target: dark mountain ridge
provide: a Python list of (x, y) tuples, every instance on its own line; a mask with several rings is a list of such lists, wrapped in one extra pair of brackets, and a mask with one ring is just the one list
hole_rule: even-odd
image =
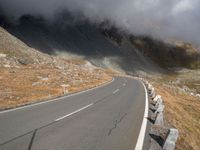
[[(9, 23), (5, 18), (1, 16), (1, 26), (5, 28), (10, 33), (31, 47), (40, 51), (53, 55), (60, 55), (64, 57), (82, 57), (98, 67), (112, 68), (130, 74), (138, 75), (142, 73), (146, 74), (147, 73), (161, 73), (170, 67), (191, 67), (189, 63), (193, 62), (193, 55), (195, 55), (195, 67), (198, 66), (196, 62), (199, 58), (196, 53), (191, 56), (184, 55), (176, 55), (172, 53), (174, 48), (163, 42), (159, 42), (150, 38), (152, 40), (146, 40), (148, 39), (135, 36), (128, 35), (125, 33), (121, 32), (116, 28), (109, 25), (109, 27), (104, 24), (103, 26), (90, 23), (90, 22), (83, 19), (79, 21), (67, 13), (58, 17), (55, 21), (48, 21), (41, 17), (35, 17), (28, 15), (22, 16), (17, 23)], [(190, 61), (183, 63), (188, 57)], [(185, 51), (175, 51), (181, 54), (182, 52), (185, 53)], [(178, 63), (171, 63), (171, 61), (180, 62)]]

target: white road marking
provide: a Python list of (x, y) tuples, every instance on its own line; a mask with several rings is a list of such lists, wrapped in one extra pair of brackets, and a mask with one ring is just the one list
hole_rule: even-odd
[(113, 94), (117, 94), (115, 93), (119, 92), (119, 89), (118, 89), (114, 91), (113, 90)]
[(90, 104), (75, 111), (71, 113), (64, 116), (60, 117), (55, 120), (56, 122), (68, 117), (81, 111), (82, 111), (87, 108), (92, 106), (93, 105), (95, 104), (93, 103)]
[(126, 86), (126, 83), (124, 83), (123, 86)]
[(147, 124), (148, 110), (149, 109), (148, 102), (148, 97), (147, 90), (143, 82), (140, 81), (144, 87), (145, 91), (146, 98), (145, 109), (143, 120), (139, 135), (138, 139), (137, 140), (136, 147), (135, 145), (135, 150), (142, 150), (143, 148), (144, 141), (146, 130)]
[(6, 113), (19, 110), (31, 107), (36, 106), (43, 104), (49, 103), (51, 102), (55, 102), (60, 100), (64, 100), (62, 99), (78, 95), (84, 93), (100, 88), (105, 86), (111, 83), (116, 79), (114, 78), (113, 77), (112, 81), (109, 82), (93, 88), (87, 90), (72, 94), (65, 96), (64, 96), (50, 100), (47, 100), (45, 101), (32, 104), (28, 104), (28, 105), (15, 108), (6, 110), (0, 111), (0, 114)]

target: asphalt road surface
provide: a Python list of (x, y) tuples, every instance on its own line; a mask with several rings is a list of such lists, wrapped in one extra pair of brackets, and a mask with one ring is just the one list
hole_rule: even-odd
[(0, 112), (0, 150), (134, 150), (137, 143), (142, 141), (138, 140), (144, 118), (145, 106), (146, 100), (145, 89), (141, 82), (133, 79), (120, 77), (116, 77), (112, 82), (108, 84), (95, 89), (45, 102), (39, 103), (16, 109)]

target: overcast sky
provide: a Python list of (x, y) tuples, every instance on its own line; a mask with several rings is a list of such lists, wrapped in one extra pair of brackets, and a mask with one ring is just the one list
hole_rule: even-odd
[(154, 36), (154, 37), (167, 39), (170, 38), (175, 38), (183, 40), (195, 42), (200, 44), (200, 0), (0, 0), (0, 6), (7, 15), (17, 18), (25, 14), (37, 15), (41, 15), (49, 19), (53, 19), (57, 13), (64, 9), (66, 9), (74, 14), (82, 14), (88, 18), (91, 22), (99, 23), (105, 20), (108, 20), (117, 26), (132, 33), (137, 34), (146, 34)]

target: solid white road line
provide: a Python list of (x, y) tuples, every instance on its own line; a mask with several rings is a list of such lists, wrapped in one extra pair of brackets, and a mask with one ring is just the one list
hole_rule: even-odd
[(85, 109), (95, 104), (93, 103), (90, 104), (75, 111), (71, 113), (61, 117), (58, 118), (54, 121), (59, 121), (72, 115), (84, 110)]
[(47, 103), (54, 102), (61, 100), (65, 98), (66, 98), (78, 95), (84, 93), (100, 88), (105, 86), (111, 83), (116, 79), (114, 77), (111, 81), (101, 85), (87, 90), (72, 94), (65, 96), (64, 96), (50, 100), (47, 100), (45, 101), (32, 104), (28, 104), (28, 105), (15, 108), (6, 110), (0, 111), (0, 114), (6, 113), (14, 111), (23, 109), (31, 107), (36, 106)]
[(115, 93), (119, 92), (119, 89), (118, 89), (114, 91), (113, 90), (113, 94), (117, 94)]
[(144, 141), (146, 130), (147, 124), (148, 110), (149, 109), (148, 102), (148, 97), (147, 90), (143, 82), (140, 81), (144, 87), (145, 91), (146, 100), (145, 105), (145, 109), (142, 125), (140, 131), (139, 136), (137, 140), (136, 147), (135, 145), (135, 150), (142, 150), (143, 148)]

